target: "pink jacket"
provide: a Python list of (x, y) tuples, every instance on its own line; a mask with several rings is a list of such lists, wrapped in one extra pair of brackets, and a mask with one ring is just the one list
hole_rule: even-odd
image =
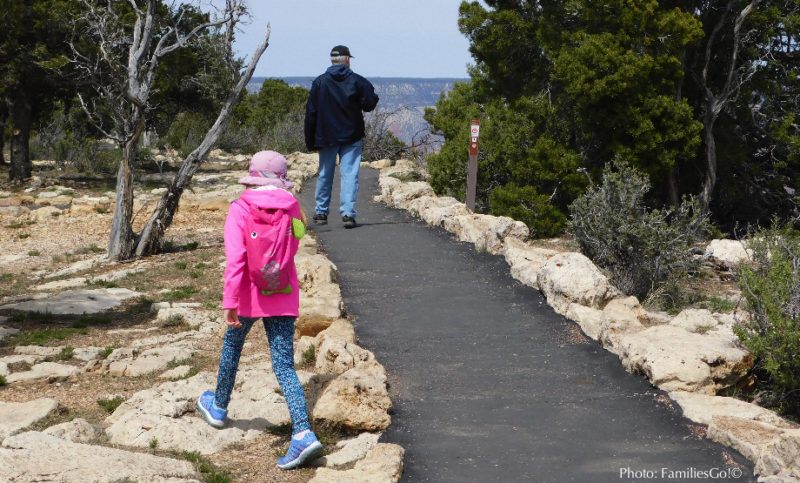
[[(254, 204), (263, 208), (284, 208), (295, 218), (301, 218), (300, 205), (290, 192), (280, 189), (262, 190), (246, 189), (239, 198), (231, 204), (224, 228), (226, 263), (224, 275), (223, 309), (237, 309), (238, 315), (245, 317), (299, 316), (299, 284), (295, 266), (292, 264), (290, 276), (291, 293), (262, 296), (255, 284), (251, 283), (248, 270), (245, 239), (246, 219), (249, 215), (249, 206)], [(297, 251), (299, 240), (293, 239), (293, 254)]]

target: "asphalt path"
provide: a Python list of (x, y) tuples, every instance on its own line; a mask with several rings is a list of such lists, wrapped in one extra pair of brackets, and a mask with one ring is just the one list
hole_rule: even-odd
[[(311, 227), (331, 260), (337, 265), (347, 312), (353, 317), (361, 345), (373, 351), (387, 370), (394, 407), (391, 426), (381, 440), (397, 443), (406, 449), (404, 481), (463, 482), (507, 482), (734, 481), (754, 481), (751, 464), (736, 452), (704, 438), (702, 429), (680, 415), (680, 409), (642, 376), (627, 374), (616, 357), (582, 334), (576, 324), (553, 312), (539, 292), (514, 281), (503, 258), (475, 251), (473, 245), (457, 242), (446, 231), (429, 227), (404, 212), (371, 201), (377, 190), (377, 171), (362, 168), (356, 229), (345, 230), (338, 215), (338, 170), (328, 225)], [(314, 213), (314, 179), (308, 182), (300, 196), (310, 217)]]

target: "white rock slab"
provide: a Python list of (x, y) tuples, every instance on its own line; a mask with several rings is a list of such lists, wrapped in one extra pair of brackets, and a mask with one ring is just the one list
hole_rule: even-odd
[(709, 425), (714, 417), (734, 417), (762, 422), (781, 428), (789, 428), (793, 427), (792, 423), (782, 418), (772, 411), (751, 403), (735, 398), (679, 391), (674, 391), (669, 393), (670, 398), (674, 400), (682, 408), (684, 416), (699, 424)]
[(67, 441), (78, 443), (88, 443), (94, 440), (98, 436), (98, 432), (87, 420), (78, 418), (71, 421), (52, 426), (44, 430), (44, 433), (58, 438)]
[(55, 481), (53, 476), (57, 474), (57, 481), (64, 483), (75, 483), (96, 482), (109, 483), (122, 481), (159, 482), (199, 482), (199, 478), (190, 462), (112, 448), (65, 441), (54, 436), (38, 432), (28, 432), (5, 439), (0, 450), (0, 480), (18, 483), (29, 483), (47, 481)]
[(45, 418), (57, 409), (58, 405), (57, 401), (47, 398), (43, 398), (23, 403), (11, 402), (4, 402), (0, 401), (0, 441), (20, 431)]
[(164, 372), (159, 376), (162, 379), (172, 380), (173, 379), (178, 379), (186, 377), (192, 369), (192, 365), (181, 365), (174, 368)]
[(318, 459), (313, 462), (313, 466), (323, 466), (333, 468), (343, 466), (354, 462), (363, 459), (378, 443), (381, 433), (372, 433), (366, 432), (358, 435), (357, 437), (340, 441), (335, 444), (338, 450)]
[(403, 468), (404, 449), (396, 444), (379, 443), (367, 454), (365, 458), (357, 462), (353, 468), (348, 470), (336, 470), (328, 468), (319, 468), (309, 483), (338, 483), (342, 482), (355, 483), (393, 483), (399, 481)]
[(4, 305), (0, 309), (11, 309), (30, 312), (38, 312), (56, 314), (71, 314), (76, 315), (98, 313), (115, 308), (126, 300), (140, 296), (142, 294), (123, 288), (109, 288), (105, 289), (94, 289), (70, 290), (44, 298)]
[(17, 329), (0, 326), (0, 342), (4, 341), (5, 339), (17, 334), (20, 331)]
[(28, 371), (17, 372), (13, 373), (6, 377), (8, 383), (22, 383), (33, 382), (41, 380), (45, 380), (48, 382), (54, 382), (68, 379), (70, 377), (75, 376), (81, 372), (80, 368), (63, 364), (52, 362), (43, 362), (35, 365)]
[(37, 356), (50, 357), (55, 356), (61, 353), (64, 348), (64, 346), (51, 347), (47, 346), (30, 345), (28, 346), (18, 346), (14, 348), (14, 353), (22, 355), (30, 355)]

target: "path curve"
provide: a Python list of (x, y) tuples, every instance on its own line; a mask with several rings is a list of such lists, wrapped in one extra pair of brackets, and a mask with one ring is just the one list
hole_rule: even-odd
[[(429, 227), (405, 213), (371, 201), (377, 190), (378, 171), (362, 169), (358, 207), (360, 228), (345, 231), (337, 215), (339, 174), (334, 182), (333, 208), (328, 225), (313, 228), (326, 252), (339, 269), (341, 289), (348, 312), (353, 315), (361, 344), (376, 353), (386, 366), (395, 407), (392, 425), (383, 439), (403, 446), (406, 451), (404, 481), (474, 481), (599, 482), (642, 481), (630, 472), (621, 478), (620, 471), (655, 471), (657, 481), (689, 481), (687, 477), (662, 477), (662, 467), (673, 471), (727, 469), (731, 460), (741, 465), (743, 476), (713, 481), (754, 481), (751, 464), (739, 454), (703, 438), (662, 391), (652, 387), (644, 378), (626, 373), (615, 356), (581, 334), (577, 325), (554, 313), (538, 292), (513, 280), (502, 257), (476, 253), (472, 245), (454, 241), (445, 230)], [(305, 209), (313, 215), (314, 179), (307, 183), (301, 195)]]

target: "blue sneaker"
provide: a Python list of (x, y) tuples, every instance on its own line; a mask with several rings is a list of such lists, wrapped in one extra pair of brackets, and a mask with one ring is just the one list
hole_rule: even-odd
[(298, 440), (293, 436), (288, 450), (285, 456), (278, 459), (277, 467), (283, 470), (293, 469), (302, 465), (308, 461), (312, 461), (318, 457), (322, 456), (323, 448), (322, 444), (318, 441), (315, 435), (312, 431), (307, 431), (303, 438)]
[(210, 391), (206, 391), (197, 399), (197, 408), (203, 416), (207, 423), (217, 428), (220, 428), (224, 426), (227, 415), (227, 410), (217, 407), (214, 401), (215, 397), (214, 392)]

